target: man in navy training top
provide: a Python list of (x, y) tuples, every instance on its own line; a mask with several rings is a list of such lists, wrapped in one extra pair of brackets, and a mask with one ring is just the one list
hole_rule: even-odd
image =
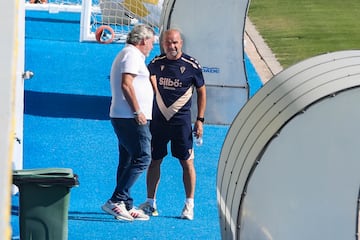
[[(151, 126), (152, 140), (152, 160), (147, 172), (147, 201), (138, 207), (151, 216), (157, 216), (158, 214), (156, 203), (156, 193), (160, 178), (160, 166), (164, 157), (167, 155), (167, 144), (171, 141), (171, 151), (172, 155), (179, 160), (183, 170), (183, 181), (186, 195), (185, 204), (180, 217), (184, 219), (193, 220), (194, 216), (194, 200), (196, 177), (194, 165), (193, 134), (197, 138), (202, 137), (203, 131), (204, 116), (206, 105), (206, 90), (201, 66), (194, 58), (182, 52), (183, 41), (180, 32), (175, 29), (164, 31), (161, 44), (165, 53), (154, 58), (148, 66), (152, 83), (155, 90), (155, 96)], [(197, 119), (194, 125), (194, 131), (192, 130), (191, 113), (192, 95), (195, 87), (197, 94)]]

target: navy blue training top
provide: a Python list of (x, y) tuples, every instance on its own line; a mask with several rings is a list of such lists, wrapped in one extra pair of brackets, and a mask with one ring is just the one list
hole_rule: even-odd
[(165, 123), (174, 124), (182, 124), (187, 123), (191, 124), (191, 112), (190, 112), (192, 101), (191, 101), (194, 88), (200, 88), (205, 84), (201, 67), (197, 60), (183, 53), (179, 59), (175, 60), (171, 60), (167, 59), (165, 54), (156, 57), (150, 62), (148, 66), (151, 76), (155, 75), (157, 84), (158, 92), (154, 98), (153, 113), (153, 121), (165, 121)]

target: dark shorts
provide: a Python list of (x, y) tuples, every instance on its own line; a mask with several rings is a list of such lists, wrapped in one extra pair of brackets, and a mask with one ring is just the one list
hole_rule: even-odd
[(157, 160), (164, 158), (168, 154), (167, 147), (170, 140), (171, 144), (171, 150), (172, 156), (180, 160), (185, 160), (189, 159), (192, 152), (193, 145), (192, 130), (192, 126), (187, 124), (183, 125), (170, 125), (161, 123), (156, 121), (152, 121), (150, 126), (152, 137), (151, 146), (152, 144), (152, 159)]

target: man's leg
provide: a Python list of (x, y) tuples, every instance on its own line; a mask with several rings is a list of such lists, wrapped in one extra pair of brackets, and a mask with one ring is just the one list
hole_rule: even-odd
[(160, 169), (162, 161), (162, 159), (158, 160), (152, 160), (148, 168), (147, 173), (146, 179), (147, 189), (147, 200), (138, 207), (145, 212), (147, 214), (151, 216), (158, 216), (158, 213), (156, 203), (156, 196), (157, 190), (160, 180)]
[(181, 160), (180, 162), (183, 169), (183, 180), (186, 196), (185, 205), (183, 209), (181, 214), (181, 218), (191, 220), (195, 219), (194, 218), (194, 198), (195, 190), (196, 178), (196, 174), (194, 165), (193, 154), (190, 159), (186, 160)]
[(161, 169), (161, 164), (163, 160), (164, 159), (160, 159), (158, 160), (152, 160), (151, 163), (148, 168), (147, 173), (146, 184), (147, 182), (147, 198), (152, 199), (156, 199), (156, 194), (158, 186), (160, 181)]
[(151, 154), (153, 158), (147, 170), (146, 182), (147, 188), (147, 200), (138, 207), (151, 216), (158, 216), (158, 213), (156, 203), (156, 197), (158, 186), (160, 181), (161, 169), (161, 164), (164, 158), (167, 154), (167, 145), (170, 137), (165, 133), (171, 132), (167, 130), (166, 125), (162, 125), (161, 123), (157, 122), (151, 122), (150, 128), (152, 135), (152, 139), (151, 144), (152, 150)]
[(182, 160), (180, 161), (183, 171), (183, 180), (186, 196), (187, 199), (194, 199), (195, 190), (196, 178), (196, 173), (194, 165), (194, 159), (189, 159), (187, 160)]

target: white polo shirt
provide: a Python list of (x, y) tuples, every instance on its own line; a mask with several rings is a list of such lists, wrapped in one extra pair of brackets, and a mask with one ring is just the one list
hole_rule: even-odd
[(114, 60), (111, 68), (110, 81), (112, 97), (110, 109), (110, 118), (134, 118), (133, 111), (126, 100), (121, 87), (122, 79), (122, 73), (130, 73), (136, 75), (133, 81), (133, 85), (140, 108), (148, 120), (151, 120), (152, 116), (153, 97), (154, 97), (153, 89), (149, 77), (149, 72), (145, 63), (145, 57), (143, 53), (133, 45), (128, 44), (119, 53)]

